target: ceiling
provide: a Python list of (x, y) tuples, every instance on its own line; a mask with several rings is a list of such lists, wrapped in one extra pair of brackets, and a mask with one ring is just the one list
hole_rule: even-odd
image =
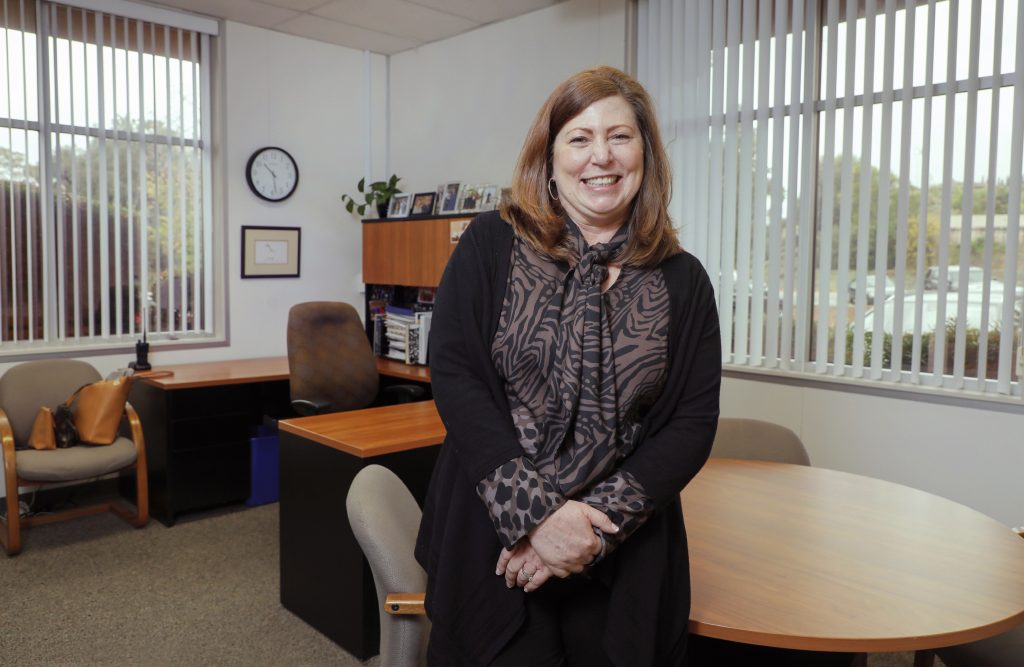
[(486, 24), (510, 18), (558, 3), (562, 0), (155, 0), (158, 4), (321, 41), (383, 54), (392, 54), (456, 35)]

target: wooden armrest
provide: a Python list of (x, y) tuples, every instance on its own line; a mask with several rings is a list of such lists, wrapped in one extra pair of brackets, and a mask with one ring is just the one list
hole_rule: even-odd
[(0, 407), (0, 440), (2, 440), (2, 449), (6, 451), (9, 447), (12, 452), (15, 448), (13, 431), (5, 411)]
[(421, 615), (425, 614), (425, 608), (424, 603), (425, 597), (425, 593), (391, 593), (386, 596), (384, 607), (386, 613), (396, 615)]

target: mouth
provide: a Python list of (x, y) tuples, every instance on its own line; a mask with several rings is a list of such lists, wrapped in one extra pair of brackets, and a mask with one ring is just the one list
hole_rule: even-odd
[(581, 179), (585, 185), (593, 187), (604, 187), (613, 185), (621, 180), (621, 176), (615, 175), (605, 175), (596, 177)]

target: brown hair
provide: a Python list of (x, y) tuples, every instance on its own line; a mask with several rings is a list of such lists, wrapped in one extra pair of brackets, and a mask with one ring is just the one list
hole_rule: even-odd
[(614, 261), (624, 265), (651, 268), (681, 250), (667, 210), (671, 184), (670, 166), (662, 144), (652, 101), (640, 83), (615, 67), (602, 66), (575, 74), (555, 88), (537, 114), (527, 135), (514, 172), (511, 197), (501, 205), (501, 213), (512, 225), (518, 236), (539, 252), (555, 259), (567, 260), (570, 253), (565, 243), (564, 211), (559, 203), (548, 195), (548, 182), (552, 170), (551, 161), (553, 140), (565, 124), (595, 102), (614, 96), (621, 96), (633, 110), (644, 145), (644, 177), (632, 205), (628, 240)]

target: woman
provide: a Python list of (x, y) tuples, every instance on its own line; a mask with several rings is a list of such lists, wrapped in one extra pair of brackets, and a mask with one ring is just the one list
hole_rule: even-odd
[(683, 662), (689, 606), (689, 574), (679, 492), (707, 460), (717, 423), (720, 376), (720, 340), (713, 292), (704, 270), (693, 257), (681, 251), (666, 211), (670, 177), (650, 98), (636, 81), (612, 67), (580, 72), (558, 86), (540, 110), (528, 134), (515, 171), (511, 201), (476, 218), (459, 241), (438, 290), (430, 340), (433, 397), (448, 431), (431, 483), (415, 552), (428, 573), (427, 610), (433, 623), (429, 649), (430, 665), (674, 665)]

